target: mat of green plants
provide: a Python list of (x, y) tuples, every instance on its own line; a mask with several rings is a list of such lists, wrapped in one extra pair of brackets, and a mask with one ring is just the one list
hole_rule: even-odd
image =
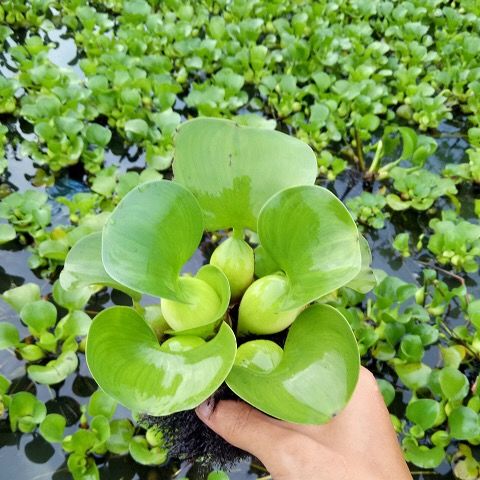
[[(357, 338), (363, 364), (375, 373), (414, 479), (480, 479), (480, 274), (480, 3), (476, 0), (315, 0), (205, 0), (189, 2), (178, 0), (2, 0), (0, 7), (0, 443), (1, 478), (28, 479), (207, 478), (196, 467), (168, 455), (160, 437), (136, 424), (129, 412), (98, 390), (84, 362), (85, 339), (93, 316), (108, 305), (126, 303), (129, 298), (115, 290), (64, 291), (57, 280), (68, 251), (84, 235), (101, 230), (111, 211), (132, 188), (151, 179), (171, 178), (172, 140), (178, 124), (198, 116), (234, 118), (239, 124), (284, 131), (311, 145), (318, 159), (318, 184), (327, 187), (344, 201), (371, 246), (378, 284), (367, 296), (343, 287), (327, 300), (345, 315)], [(256, 461), (242, 463), (229, 472), (210, 472), (209, 480), (271, 478)], [(207, 236), (187, 268), (194, 271), (205, 262), (222, 236)]]

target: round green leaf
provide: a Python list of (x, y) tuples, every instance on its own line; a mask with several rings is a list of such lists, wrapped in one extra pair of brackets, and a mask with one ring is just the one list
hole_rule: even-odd
[(33, 431), (39, 423), (43, 421), (46, 416), (46, 408), (44, 404), (29, 392), (19, 392), (13, 395), (12, 395), (9, 407), (9, 417), (11, 430), (14, 432), (18, 429), (24, 433)]
[(356, 225), (346, 207), (329, 190), (316, 186), (298, 186), (281, 191), (272, 197), (265, 205), (260, 214), (258, 225), (258, 232), (261, 244), (273, 260), (286, 274), (290, 283), (290, 290), (282, 306), (282, 310), (289, 310), (306, 304), (343, 286), (355, 278), (360, 272), (362, 263), (360, 237)]
[(23, 322), (28, 326), (31, 333), (37, 336), (44, 332), (55, 325), (57, 316), (57, 311), (53, 303), (43, 300), (39, 300), (28, 304), (23, 307), (20, 313), (20, 316)]
[(102, 126), (96, 123), (91, 123), (86, 129), (85, 133), (86, 139), (89, 143), (104, 147), (109, 143), (112, 135), (109, 129)]
[(139, 435), (132, 438), (129, 445), (129, 450), (130, 454), (135, 461), (143, 465), (159, 465), (163, 463), (167, 460), (168, 451), (159, 447), (155, 447), (150, 449), (145, 437)]
[(461, 406), (451, 411), (448, 419), (448, 423), (451, 437), (452, 437), (458, 440), (471, 440), (480, 437), (480, 422), (478, 414), (468, 407)]
[(308, 145), (291, 136), (275, 131), (240, 126), (233, 121), (209, 118), (199, 118), (184, 123), (179, 128), (175, 143), (175, 159), (173, 165), (175, 181), (187, 187), (197, 198), (204, 212), (206, 230), (217, 230), (231, 227), (257, 230), (257, 219), (261, 208), (268, 198), (280, 190), (291, 186), (314, 183), (317, 172), (317, 165), (315, 155)]
[(131, 422), (127, 419), (115, 419), (110, 422), (110, 436), (106, 444), (109, 451), (115, 454), (119, 455), (123, 455), (128, 453), (130, 440), (132, 439), (134, 432), (134, 427)]
[[(267, 356), (272, 360), (267, 362), (261, 359), (263, 350), (256, 356), (262, 360), (255, 362), (251, 352), (242, 352), (227, 378), (226, 383), (238, 396), (260, 410), (274, 417), (295, 423), (316, 424), (327, 422), (344, 407), (350, 398), (356, 385), (359, 373), (359, 353), (353, 333), (347, 321), (336, 309), (327, 305), (313, 305), (300, 314), (290, 328), (280, 362), (272, 369), (279, 359), (272, 357), (271, 347), (267, 344)], [(252, 358), (252, 366), (247, 362), (245, 353), (249, 353)], [(262, 365), (269, 365), (263, 372)], [(259, 349), (264, 348), (259, 344)]]
[(132, 289), (155, 296), (181, 301), (189, 300), (182, 297), (178, 284), (180, 270), (199, 245), (203, 232), (203, 225), (201, 209), (192, 194), (182, 186), (168, 181), (160, 180), (142, 184), (128, 193), (117, 206), (104, 227), (102, 242), (102, 257), (106, 272), (116, 281)]
[(5, 322), (0, 322), (0, 350), (16, 346), (20, 341), (19, 334), (17, 328), (13, 325), (9, 323)]
[(8, 224), (0, 224), (0, 245), (8, 242), (16, 238), (16, 233), (15, 229), (12, 225)]
[(67, 290), (83, 289), (92, 285), (97, 285), (108, 286), (125, 292), (134, 298), (139, 298), (139, 294), (113, 279), (106, 271), (102, 261), (102, 232), (94, 232), (82, 238), (75, 244), (66, 257), (64, 268), (61, 273), (59, 279), (62, 287)]
[(39, 429), (40, 433), (45, 440), (52, 443), (58, 442), (62, 442), (65, 428), (66, 424), (66, 420), (64, 416), (56, 413), (53, 413), (46, 416), (46, 417), (40, 425)]
[(378, 385), (387, 407), (392, 403), (395, 397), (395, 389), (391, 383), (384, 379), (376, 379)]
[(95, 318), (90, 329), (87, 341), (86, 353), (87, 363), (94, 378), (105, 392), (125, 406), (135, 411), (158, 416), (196, 407), (218, 388), (230, 370), (235, 357), (236, 345), (234, 334), (226, 324), (222, 323), (218, 333), (213, 339), (198, 347), (184, 352), (174, 353), (162, 351), (154, 332), (141, 316), (133, 309), (126, 307), (113, 307), (99, 313)]
[(101, 415), (108, 419), (110, 419), (114, 414), (117, 407), (117, 402), (104, 392), (98, 388), (92, 395), (89, 401), (87, 413), (92, 417)]
[(449, 401), (460, 401), (468, 395), (469, 387), (469, 382), (465, 375), (458, 370), (452, 367), (444, 367), (439, 373), (439, 381), (442, 392)]
[(441, 406), (439, 402), (431, 399), (420, 399), (412, 402), (407, 406), (406, 413), (407, 418), (414, 423), (420, 426), (423, 430), (427, 430), (435, 425), (441, 413)]

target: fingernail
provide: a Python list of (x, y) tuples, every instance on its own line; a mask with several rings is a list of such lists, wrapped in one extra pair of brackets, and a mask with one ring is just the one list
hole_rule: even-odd
[(210, 417), (213, 411), (213, 399), (209, 398), (199, 405), (196, 409), (197, 414), (202, 418), (207, 419)]

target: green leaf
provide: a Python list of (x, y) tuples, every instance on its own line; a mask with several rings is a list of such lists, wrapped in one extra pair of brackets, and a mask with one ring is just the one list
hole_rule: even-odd
[(354, 222), (345, 206), (329, 190), (316, 186), (298, 186), (281, 191), (272, 197), (261, 210), (258, 225), (258, 232), (261, 244), (273, 261), (286, 273), (291, 290), (280, 309), (289, 310), (306, 304), (343, 286), (355, 278), (361, 270), (361, 259), (360, 236)]
[(376, 379), (384, 400), (387, 407), (392, 403), (395, 397), (395, 389), (391, 383), (384, 379)]
[(62, 448), (67, 452), (74, 452), (78, 454), (84, 455), (90, 450), (94, 447), (97, 442), (96, 436), (94, 432), (90, 430), (78, 429), (72, 435), (66, 436), (63, 440), (62, 444)]
[(132, 289), (158, 297), (184, 301), (178, 282), (180, 270), (199, 245), (203, 232), (203, 226), (201, 210), (193, 195), (183, 187), (169, 181), (162, 180), (145, 183), (135, 188), (119, 203), (104, 227), (102, 243), (102, 257), (106, 272), (116, 281)]
[(125, 130), (127, 138), (131, 141), (137, 142), (147, 138), (148, 137), (149, 127), (147, 123), (142, 119), (133, 119), (125, 122)]
[(17, 328), (12, 324), (5, 322), (0, 322), (0, 350), (8, 348), (17, 346), (19, 344), (20, 340), (19, 334)]
[(135, 461), (143, 465), (159, 465), (164, 463), (167, 459), (168, 451), (159, 447), (155, 447), (150, 449), (145, 437), (139, 435), (132, 438), (129, 445), (129, 450), (130, 454)]
[(92, 417), (101, 415), (108, 419), (110, 419), (114, 414), (117, 406), (117, 402), (103, 391), (98, 388), (92, 395), (89, 401), (87, 412)]
[(11, 381), (2, 375), (0, 373), (0, 397), (7, 392), (11, 384)]
[(239, 126), (234, 122), (226, 120), (206, 118), (199, 118), (184, 123), (179, 128), (175, 143), (175, 159), (173, 165), (175, 181), (187, 187), (197, 198), (204, 213), (206, 230), (215, 230), (234, 227), (239, 230), (246, 228), (256, 231), (259, 212), (266, 200), (275, 193), (290, 186), (314, 183), (317, 171), (316, 159), (310, 147), (297, 139), (279, 132)]
[(50, 361), (45, 366), (41, 365), (32, 365), (27, 368), (27, 373), (32, 380), (38, 383), (50, 385), (58, 383), (64, 380), (75, 371), (78, 365), (78, 359), (75, 353), (76, 352), (69, 351), (61, 353), (58, 358)]
[(93, 292), (91, 287), (85, 287), (70, 289), (64, 289), (59, 280), (56, 280), (53, 285), (52, 292), (54, 301), (59, 305), (69, 310), (81, 310), (87, 303)]
[(91, 324), (91, 320), (90, 316), (81, 310), (74, 310), (61, 319), (58, 323), (55, 329), (55, 336), (59, 339), (65, 339), (72, 336), (76, 337), (79, 336), (85, 336), (88, 332), (89, 328)]
[(31, 432), (43, 421), (46, 416), (46, 409), (45, 405), (29, 392), (19, 392), (12, 395), (9, 407), (9, 418), (11, 430), (14, 432), (18, 430), (25, 433)]
[(349, 324), (341, 314), (332, 307), (325, 305), (313, 305), (308, 308), (298, 317), (290, 328), (281, 359), (258, 363), (254, 360), (259, 355), (265, 355), (271, 359), (271, 349), (268, 345), (266, 353), (263, 344), (258, 344), (248, 356), (242, 355), (237, 360), (226, 380), (229, 387), (241, 398), (260, 410), (274, 417), (294, 423), (315, 424), (327, 422), (345, 406), (354, 391), (359, 373), (359, 357), (357, 345)]
[(452, 437), (458, 440), (472, 440), (480, 437), (480, 423), (478, 414), (468, 407), (461, 406), (451, 411), (448, 417), (448, 423), (451, 437)]
[(20, 317), (24, 323), (28, 326), (30, 331), (33, 335), (38, 336), (55, 325), (57, 316), (57, 311), (53, 303), (43, 300), (39, 300), (25, 305), (20, 312)]
[(440, 416), (442, 407), (439, 402), (431, 399), (421, 399), (419, 400), (415, 400), (409, 403), (406, 411), (406, 415), (409, 420), (420, 426), (424, 431), (436, 425)]
[(110, 422), (110, 436), (107, 441), (106, 445), (108, 450), (113, 453), (119, 455), (123, 455), (129, 452), (129, 445), (134, 433), (134, 427), (131, 422), (127, 419), (115, 419)]
[(99, 313), (94, 319), (87, 339), (86, 356), (88, 365), (95, 380), (106, 393), (128, 408), (140, 412), (158, 416), (196, 407), (217, 389), (224, 380), (233, 363), (236, 350), (236, 342), (232, 330), (223, 322), (218, 333), (212, 340), (194, 349), (177, 353), (169, 353), (162, 351), (154, 333), (142, 317), (132, 309), (127, 307), (113, 307)]
[(101, 285), (108, 286), (123, 291), (137, 300), (140, 295), (135, 291), (128, 288), (123, 284), (116, 281), (107, 273), (102, 262), (102, 232), (94, 232), (80, 239), (72, 248), (66, 258), (64, 268), (61, 273), (59, 278), (62, 288), (68, 290), (83, 289), (92, 285)]
[(15, 311), (20, 312), (25, 305), (40, 299), (41, 296), (39, 284), (29, 283), (24, 284), (24, 285), (5, 291), (1, 297), (1, 298), (12, 307)]
[(415, 391), (416, 390), (427, 385), (429, 377), (431, 373), (431, 368), (423, 363), (409, 363), (405, 364), (399, 364), (394, 367), (401, 381), (410, 389)]
[(15, 229), (12, 225), (8, 224), (0, 224), (0, 245), (8, 242), (16, 238), (16, 231)]
[(68, 468), (73, 477), (73, 480), (99, 480), (100, 477), (98, 469), (96, 464), (94, 458), (89, 456), (85, 456), (85, 454), (75, 452), (70, 455), (67, 462)]
[(405, 459), (421, 468), (430, 469), (436, 468), (441, 464), (445, 457), (445, 452), (443, 448), (438, 446), (437, 447), (429, 448), (424, 445), (418, 445), (408, 438), (402, 443), (404, 450)]
[(360, 235), (361, 266), (361, 269), (355, 278), (346, 284), (345, 286), (361, 293), (367, 293), (377, 285), (377, 280), (371, 267), (372, 259), (372, 254), (368, 242), (364, 237)]
[(66, 424), (66, 420), (64, 416), (56, 413), (51, 413), (53, 414), (48, 414), (40, 425), (39, 431), (42, 436), (47, 442), (54, 443), (58, 443), (62, 442), (65, 428)]
[(228, 474), (222, 471), (212, 471), (214, 472), (210, 472), (207, 478), (207, 480), (229, 480), (229, 478), (230, 478)]
[(439, 381), (442, 392), (448, 400), (454, 402), (463, 400), (469, 392), (469, 382), (465, 375), (455, 368), (449, 367), (444, 367), (439, 374)]
[(112, 134), (110, 130), (96, 123), (90, 123), (86, 129), (85, 133), (85, 137), (88, 142), (92, 144), (97, 145), (101, 147), (105, 147), (110, 142)]

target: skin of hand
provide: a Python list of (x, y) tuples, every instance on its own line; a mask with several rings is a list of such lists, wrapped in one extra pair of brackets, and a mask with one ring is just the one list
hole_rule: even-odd
[(374, 377), (368, 370), (362, 367), (358, 383), (351, 400), (342, 412), (325, 425), (302, 425), (290, 423), (271, 418), (243, 402), (230, 400), (220, 401), (213, 410), (212, 402), (205, 401), (196, 410), (198, 417), (210, 428), (231, 444), (252, 454), (262, 462), (275, 480), (411, 480), (412, 477), (404, 460), (385, 404)]

